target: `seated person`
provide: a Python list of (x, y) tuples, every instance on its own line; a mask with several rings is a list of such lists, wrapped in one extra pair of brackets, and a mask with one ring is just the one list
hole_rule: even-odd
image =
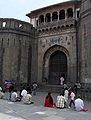
[(75, 107), (76, 111), (83, 111), (84, 107), (84, 105), (83, 101), (80, 97), (80, 94), (77, 99), (76, 99), (74, 103), (75, 103)]
[(22, 100), (24, 104), (32, 104), (33, 102), (32, 101), (32, 97), (31, 92), (28, 91), (27, 95), (22, 97)]
[(53, 99), (50, 92), (49, 92), (45, 99), (44, 106), (47, 107), (54, 107), (55, 105), (53, 103)]
[(21, 92), (21, 96), (23, 97), (27, 95), (27, 90), (25, 89), (24, 88)]
[(5, 94), (2, 92), (2, 88), (0, 91), (0, 99), (3, 99)]
[(0, 91), (2, 91), (2, 87), (0, 87)]
[(64, 95), (63, 97), (64, 94), (63, 93), (57, 96), (57, 100), (56, 107), (59, 108), (64, 108), (65, 106), (66, 101)]
[(18, 99), (19, 99), (17, 94), (17, 90), (13, 90), (13, 92), (11, 94), (11, 101), (14, 102), (18, 101)]

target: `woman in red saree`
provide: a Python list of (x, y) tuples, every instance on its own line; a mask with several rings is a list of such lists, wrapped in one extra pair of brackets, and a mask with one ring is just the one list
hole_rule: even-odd
[(53, 102), (53, 99), (50, 92), (49, 92), (45, 99), (44, 106), (47, 107), (54, 107), (55, 106)]

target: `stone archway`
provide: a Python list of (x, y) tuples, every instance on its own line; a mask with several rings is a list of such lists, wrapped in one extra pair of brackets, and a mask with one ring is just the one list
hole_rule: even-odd
[[(43, 82), (46, 82), (48, 84), (52, 84), (54, 85), (59, 84), (59, 76), (60, 78), (61, 74), (65, 74), (65, 78), (67, 79), (69, 75), (69, 54), (66, 48), (65, 48), (62, 46), (56, 45), (52, 47), (47, 50), (44, 56), (43, 63)], [(55, 61), (57, 60), (58, 62)], [(64, 65), (64, 69), (63, 67)]]
[(49, 62), (49, 71), (48, 80), (48, 84), (59, 84), (60, 82), (60, 76), (63, 75), (64, 75), (65, 79), (65, 83), (66, 82), (67, 72), (67, 58), (64, 52), (58, 50), (56, 51), (55, 52), (51, 54)]

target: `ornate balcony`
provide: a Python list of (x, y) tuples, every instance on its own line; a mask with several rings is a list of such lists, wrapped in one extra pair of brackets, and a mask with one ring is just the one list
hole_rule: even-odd
[(55, 21), (49, 22), (45, 23), (47, 22), (39, 24), (40, 25), (35, 28), (39, 29), (44, 29), (48, 28), (61, 27), (59, 28), (70, 27), (75, 26), (76, 22), (76, 20), (72, 18), (70, 18), (66, 20)]

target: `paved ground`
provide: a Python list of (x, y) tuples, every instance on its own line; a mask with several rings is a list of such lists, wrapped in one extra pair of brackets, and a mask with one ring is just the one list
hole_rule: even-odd
[[(24, 104), (20, 102), (15, 102), (17, 103), (10, 102), (6, 100), (0, 100), (0, 120), (91, 120), (91, 102), (89, 102), (85, 101), (85, 103), (88, 107), (89, 111), (87, 112), (77, 112), (72, 109), (68, 109), (64, 108), (66, 109), (49, 108), (43, 106), (44, 99), (47, 93), (42, 92), (38, 92), (36, 96), (33, 96), (34, 104), (30, 105), (24, 105)], [(52, 95), (54, 99), (55, 102), (56, 100), (57, 94), (55, 93), (52, 94)]]

